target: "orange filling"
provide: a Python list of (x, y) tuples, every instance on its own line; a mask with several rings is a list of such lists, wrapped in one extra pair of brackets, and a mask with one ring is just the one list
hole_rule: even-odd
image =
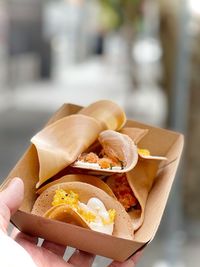
[(134, 195), (130, 186), (129, 185), (125, 174), (116, 174), (112, 176), (115, 178), (115, 182), (111, 189), (112, 189), (119, 202), (123, 205), (126, 210), (129, 210), (130, 208), (135, 206), (138, 205), (138, 202)]
[(104, 169), (112, 169), (112, 167), (119, 167), (123, 168), (123, 167), (122, 163), (118, 160), (116, 160), (109, 158), (101, 152), (102, 157), (100, 157), (96, 154), (93, 152), (91, 152), (87, 154), (86, 153), (79, 156), (78, 160), (81, 161), (89, 163), (98, 163), (101, 168)]

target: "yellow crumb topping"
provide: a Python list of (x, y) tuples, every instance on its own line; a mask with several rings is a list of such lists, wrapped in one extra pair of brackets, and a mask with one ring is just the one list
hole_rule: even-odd
[(111, 208), (108, 212), (109, 214), (110, 222), (112, 222), (113, 223), (115, 219), (116, 215), (116, 210), (112, 209)]
[(101, 217), (102, 223), (105, 225), (113, 223), (115, 219), (116, 215), (116, 210), (112, 209), (111, 209), (109, 210), (108, 211), (109, 219), (106, 220), (105, 218)]
[(150, 151), (146, 149), (139, 149), (138, 147), (138, 153), (143, 156), (150, 156)]
[[(89, 223), (91, 222), (95, 222), (99, 215), (94, 212), (91, 211), (83, 208), (79, 206), (79, 195), (71, 190), (69, 193), (62, 189), (57, 189), (59, 190), (56, 190), (52, 203), (52, 206), (56, 206), (62, 204), (66, 204), (70, 206), (72, 208), (82, 217)], [(109, 209), (111, 210), (108, 210), (109, 219), (106, 219), (101, 216), (100, 217), (103, 224), (106, 225), (114, 222), (116, 214), (116, 211), (113, 209)]]
[(78, 205), (79, 195), (72, 191), (71, 190), (68, 194), (65, 190), (61, 189), (57, 189), (53, 199), (52, 206), (56, 206), (62, 204), (67, 204), (71, 206), (72, 207), (77, 208)]
[(78, 208), (78, 212), (86, 221), (90, 223), (90, 222), (94, 222), (97, 216), (95, 215), (97, 214), (95, 214), (90, 211), (86, 211), (80, 208)]

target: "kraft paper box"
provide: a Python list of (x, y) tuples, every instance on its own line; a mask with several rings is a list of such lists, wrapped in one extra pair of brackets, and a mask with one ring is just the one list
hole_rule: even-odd
[[(111, 236), (65, 223), (47, 219), (33, 215), (30, 212), (36, 198), (35, 190), (35, 186), (38, 180), (39, 166), (36, 148), (31, 145), (6, 179), (0, 189), (2, 190), (13, 177), (21, 177), (25, 185), (25, 197), (22, 205), (12, 218), (12, 223), (23, 232), (49, 240), (63, 245), (67, 245), (85, 251), (100, 255), (120, 261), (124, 261), (128, 258), (143, 246), (152, 240), (159, 226), (166, 204), (177, 169), (180, 159), (184, 141), (183, 137), (181, 134), (163, 129), (157, 128), (134, 121), (128, 121), (126, 126), (149, 129), (149, 133), (140, 141), (139, 145), (149, 149), (153, 154), (166, 156), (168, 160), (161, 163), (153, 186), (149, 194), (145, 210), (145, 218), (143, 224), (139, 230), (135, 233), (134, 240), (128, 240)], [(64, 104), (54, 115), (47, 124), (49, 124), (65, 116), (76, 113), (81, 107), (71, 104)]]

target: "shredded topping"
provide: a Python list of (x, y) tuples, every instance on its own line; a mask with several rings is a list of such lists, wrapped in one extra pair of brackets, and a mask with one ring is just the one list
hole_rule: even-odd
[(132, 190), (131, 187), (130, 187), (125, 174), (115, 174), (114, 176), (113, 174), (114, 180), (114, 184), (112, 185), (110, 185), (113, 192), (117, 198), (119, 202), (123, 205), (126, 210), (128, 210), (132, 207), (136, 206), (138, 203), (137, 199), (136, 199)]
[(62, 204), (67, 204), (71, 206), (72, 207), (77, 208), (78, 206), (78, 198), (79, 198), (78, 194), (77, 194), (72, 191), (71, 191), (68, 193), (62, 189), (57, 189), (53, 199), (52, 206), (56, 206)]
[(122, 169), (123, 169), (125, 164), (121, 161), (119, 159), (113, 158), (112, 159), (107, 156), (102, 150), (99, 156), (93, 152), (88, 153), (84, 153), (79, 156), (77, 160), (77, 161), (85, 163), (98, 164), (100, 168), (105, 169), (111, 169), (114, 167), (119, 167)]
[(56, 206), (62, 204), (66, 204), (70, 206), (72, 208), (88, 223), (96, 223), (106, 226), (114, 223), (116, 212), (113, 208), (107, 211), (104, 205), (99, 199), (95, 198), (90, 198), (87, 204), (85, 204), (79, 201), (79, 195), (73, 191), (69, 191), (69, 193), (62, 189), (58, 189), (55, 193), (52, 203), (52, 206)]
[(83, 208), (78, 207), (77, 211), (88, 223), (93, 222), (95, 221), (96, 217), (96, 216), (93, 212), (84, 210)]

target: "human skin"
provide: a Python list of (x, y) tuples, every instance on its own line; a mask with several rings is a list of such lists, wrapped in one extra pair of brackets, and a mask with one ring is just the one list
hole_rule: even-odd
[[(50, 242), (45, 240), (41, 246), (37, 246), (38, 242), (38, 238), (27, 235), (19, 231), (15, 228), (12, 233), (10, 237), (7, 236), (7, 230), (10, 220), (11, 215), (15, 213), (20, 206), (23, 200), (24, 192), (24, 186), (22, 180), (19, 178), (14, 178), (8, 185), (6, 189), (0, 192), (0, 239), (1, 248), (0, 266), (22, 267), (26, 266), (41, 267), (77, 267), (81, 266), (88, 267), (92, 266), (93, 262), (95, 258), (95, 255), (78, 250), (74, 252), (67, 262), (63, 258), (66, 247)], [(139, 259), (141, 255), (141, 250), (132, 257), (126, 261), (122, 263), (114, 261), (107, 267), (134, 267)], [(17, 264), (15, 257), (16, 254), (17, 260)]]

